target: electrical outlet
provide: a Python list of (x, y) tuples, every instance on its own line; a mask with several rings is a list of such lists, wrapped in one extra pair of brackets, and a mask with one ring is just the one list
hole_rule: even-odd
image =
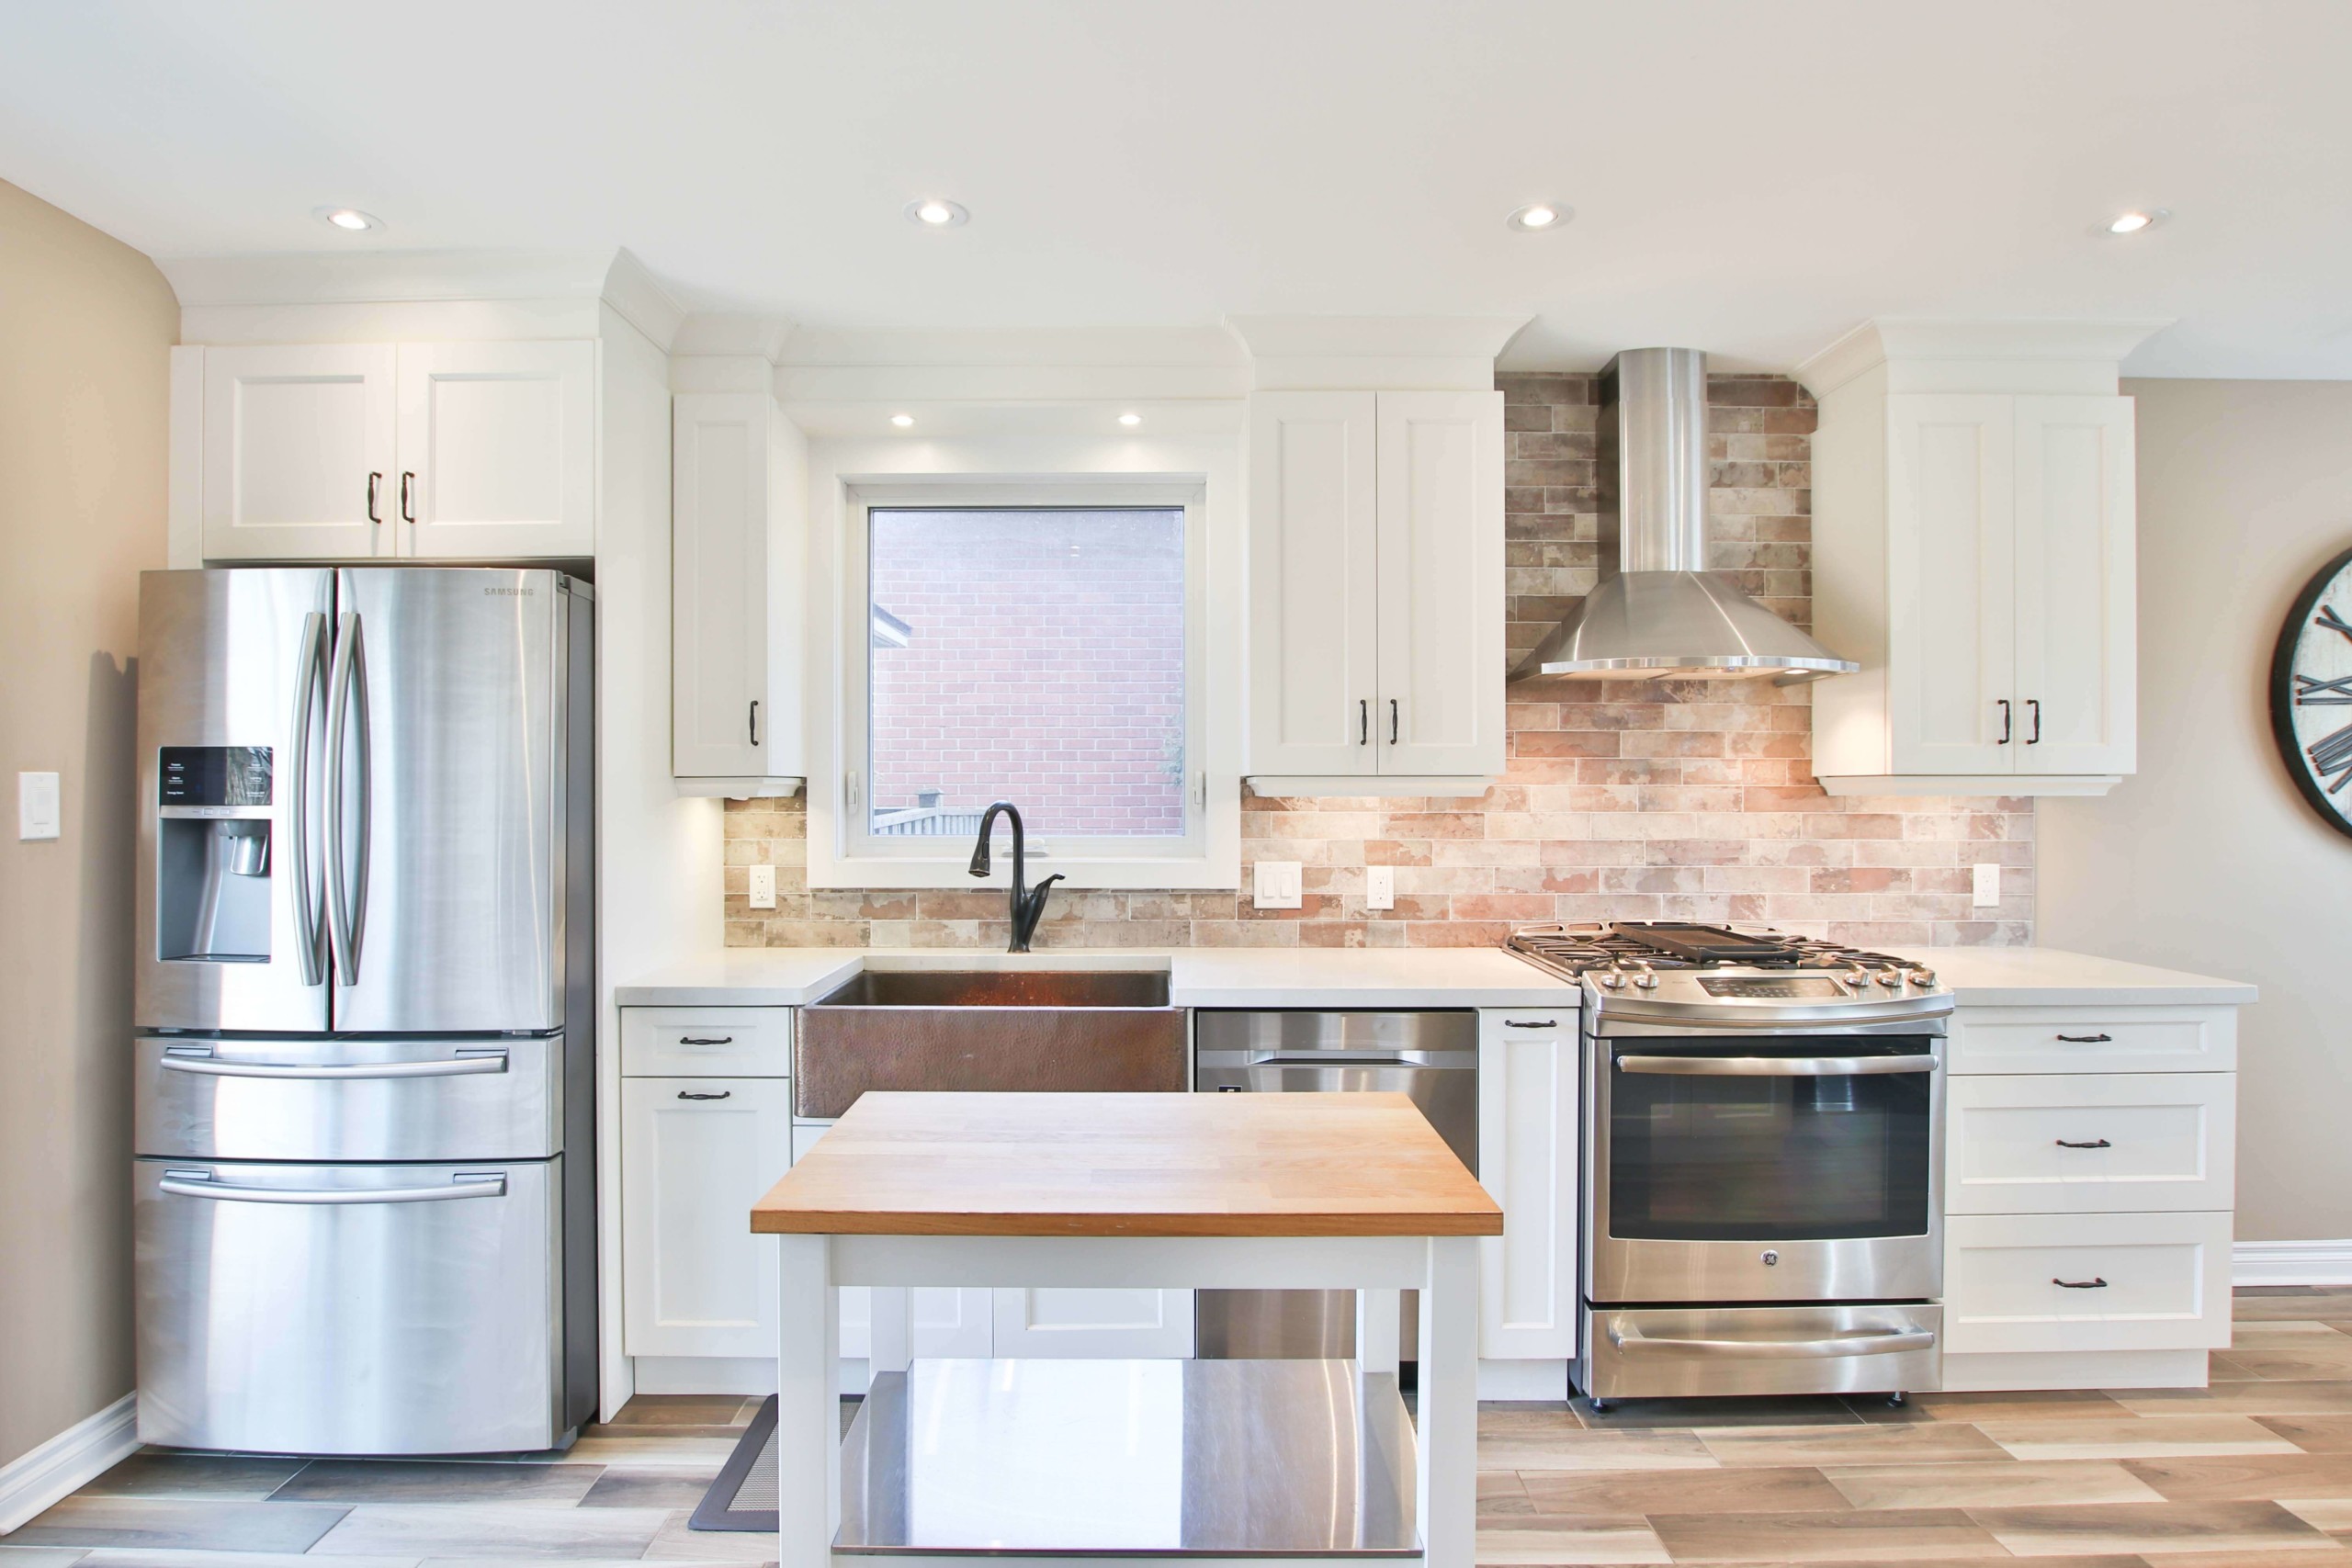
[(1254, 863), (1253, 903), (1258, 908), (1288, 909), (1301, 908), (1303, 905), (1302, 862), (1261, 861)]
[(20, 772), (18, 777), (19, 810), (19, 837), (21, 840), (58, 840), (61, 835), (61, 804), (60, 775), (53, 772)]
[(1394, 868), (1387, 866), (1370, 866), (1366, 872), (1366, 907), (1372, 910), (1393, 910), (1395, 899), (1395, 882)]
[(1973, 906), (1979, 908), (1995, 908), (2000, 904), (2000, 865), (1996, 863), (1979, 863), (1973, 865)]
[(754, 864), (749, 868), (748, 890), (750, 907), (756, 909), (774, 909), (776, 906), (776, 881), (775, 867), (772, 864)]

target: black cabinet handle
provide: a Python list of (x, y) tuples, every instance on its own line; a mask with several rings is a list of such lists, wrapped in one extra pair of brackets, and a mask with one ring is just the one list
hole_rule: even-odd
[(2054, 1141), (2057, 1146), (2072, 1149), (2100, 1149), (2112, 1147), (2111, 1142), (2103, 1138), (2084, 1142), (2071, 1141), (2061, 1138)]
[(1369, 711), (1368, 699), (1360, 699), (1360, 745), (1368, 744), (1369, 733)]
[(2025, 744), (2031, 745), (2038, 744), (2041, 738), (2041, 704), (2039, 699), (2030, 699), (2027, 704), (2031, 712), (2031, 731)]
[(749, 739), (751, 744), (757, 745), (759, 740), (758, 719), (760, 702), (755, 698), (750, 702), (748, 713)]
[(684, 1045), (707, 1046), (731, 1043), (733, 1037), (680, 1037), (678, 1043)]
[(379, 511), (379, 491), (383, 474), (379, 471), (369, 473), (368, 479), (366, 509), (368, 519), (371, 524), (380, 524), (381, 520)]
[(1391, 728), (1390, 745), (1397, 744), (1399, 739), (1399, 704), (1397, 699), (1392, 698), (1390, 702), (1391, 713)]
[(400, 507), (402, 520), (413, 525), (416, 522), (413, 506), (415, 473), (412, 471), (405, 471), (401, 475), (400, 492)]
[(1527, 1029), (1549, 1029), (1557, 1027), (1557, 1021), (1553, 1019), (1527, 1021), (1508, 1020), (1504, 1021), (1506, 1027)]
[(695, 1100), (699, 1101), (722, 1100), (731, 1097), (731, 1091), (704, 1092), (679, 1091), (677, 1098), (683, 1100)]
[(2062, 1288), (2072, 1290), (2084, 1290), (2108, 1288), (2108, 1282), (2102, 1278), (2096, 1277), (2088, 1281), (2069, 1281), (2053, 1277), (2052, 1283)]
[(2002, 733), (1996, 744), (2005, 745), (2011, 743), (2013, 736), (2013, 705), (2009, 699), (1997, 699), (1998, 705), (2002, 710)]
[(2111, 1043), (2112, 1037), (2105, 1032), (2085, 1035), (2070, 1035), (2064, 1033), (2057, 1034), (2056, 1039), (2062, 1043)]

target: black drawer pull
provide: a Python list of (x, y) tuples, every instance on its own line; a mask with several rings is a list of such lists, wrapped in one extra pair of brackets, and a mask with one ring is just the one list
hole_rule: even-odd
[(1529, 1021), (1508, 1020), (1504, 1021), (1506, 1027), (1527, 1029), (1551, 1029), (1558, 1027), (1557, 1021), (1554, 1019)]
[(2054, 1141), (2057, 1146), (2072, 1149), (2101, 1149), (2112, 1147), (2110, 1141), (2102, 1138), (2085, 1142), (2071, 1141), (2061, 1138)]
[(2062, 1288), (2072, 1290), (2089, 1290), (2108, 1287), (2108, 1281), (2098, 1276), (2088, 1281), (2069, 1281), (2053, 1277), (2052, 1283)]
[(733, 1037), (680, 1037), (678, 1043), (684, 1045), (703, 1046), (722, 1045), (733, 1043)]
[(2104, 1032), (2086, 1035), (2070, 1035), (2064, 1033), (2057, 1034), (2056, 1039), (2062, 1043), (2111, 1043), (2112, 1037)]
[(726, 1100), (731, 1097), (731, 1091), (704, 1092), (679, 1091), (677, 1098), (683, 1100), (707, 1101)]

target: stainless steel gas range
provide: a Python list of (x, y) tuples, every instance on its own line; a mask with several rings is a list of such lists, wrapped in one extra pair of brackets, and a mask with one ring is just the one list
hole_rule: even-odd
[(1904, 960), (1759, 927), (1624, 922), (1523, 927), (1509, 940), (1512, 953), (1582, 987), (1584, 1201), (1580, 1269), (1580, 1381), (1596, 1405), (1626, 1397), (1919, 1391), (1940, 1384), (1942, 1068), (1951, 995), (1927, 967)]

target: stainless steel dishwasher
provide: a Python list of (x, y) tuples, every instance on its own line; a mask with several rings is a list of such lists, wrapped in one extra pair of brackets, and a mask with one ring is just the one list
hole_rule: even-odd
[[(1477, 1014), (1472, 1010), (1383, 1011), (1203, 1010), (1195, 1012), (1195, 1089), (1202, 1092), (1400, 1092), (1409, 1096), (1465, 1165), (1477, 1171)], [(1355, 1307), (1353, 1292), (1203, 1290), (1196, 1294), (1196, 1354), (1206, 1359), (1345, 1359), (1355, 1354)], [(1417, 1359), (1416, 1297), (1405, 1293), (1402, 1357)]]

